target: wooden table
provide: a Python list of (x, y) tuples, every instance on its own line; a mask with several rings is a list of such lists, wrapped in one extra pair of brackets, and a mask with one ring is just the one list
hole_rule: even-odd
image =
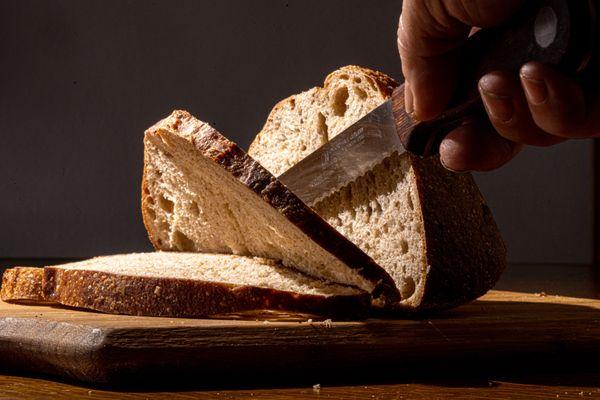
[[(316, 375), (308, 371), (300, 376), (286, 376), (285, 371), (277, 376), (254, 377), (248, 380), (223, 378), (213, 383), (195, 383), (189, 380), (184, 384), (174, 381), (147, 382), (133, 387), (104, 388), (87, 386), (40, 376), (18, 376), (12, 371), (0, 376), (0, 399), (37, 398), (53, 397), (58, 399), (99, 398), (151, 399), (168, 397), (175, 399), (206, 398), (214, 399), (241, 398), (281, 399), (322, 398), (350, 399), (369, 398), (383, 399), (506, 398), (600, 398), (600, 364), (596, 354), (578, 354), (560, 359), (541, 355), (516, 359), (489, 359), (484, 353), (477, 359), (459, 360), (445, 360), (442, 365), (433, 365), (410, 372), (402, 366), (402, 360), (398, 360), (399, 368), (374, 369), (341, 375), (332, 370)], [(552, 265), (512, 265), (496, 288), (505, 291), (517, 291), (543, 296), (559, 295), (587, 299), (600, 299), (599, 279), (592, 267)]]

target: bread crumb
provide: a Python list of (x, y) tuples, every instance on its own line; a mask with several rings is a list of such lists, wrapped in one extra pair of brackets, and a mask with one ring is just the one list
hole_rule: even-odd
[(263, 324), (268, 324), (271, 322), (267, 320), (265, 320), (264, 319)]
[(536, 293), (534, 294), (538, 297), (546, 297), (546, 293), (542, 291), (542, 292)]
[(154, 294), (157, 296), (160, 296), (162, 290), (160, 286), (156, 286), (154, 290)]
[(320, 393), (321, 387), (321, 385), (320, 384), (317, 384), (313, 385), (313, 391), (316, 393)]
[(331, 319), (327, 319), (323, 321), (324, 326), (328, 328), (331, 328), (333, 324), (333, 321)]
[(313, 323), (313, 320), (312, 319), (308, 319), (307, 322), (307, 323), (311, 324), (309, 323)]

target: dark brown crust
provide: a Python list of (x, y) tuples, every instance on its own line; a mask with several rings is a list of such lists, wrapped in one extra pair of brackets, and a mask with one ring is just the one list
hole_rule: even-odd
[(437, 157), (427, 159), (411, 156), (418, 192), (426, 237), (426, 257), (429, 268), (423, 295), (418, 308), (422, 310), (450, 308), (470, 301), (484, 294), (495, 285), (506, 265), (506, 248), (492, 215), (471, 175), (452, 173), (443, 168)]
[[(444, 168), (437, 157), (426, 159), (414, 156), (409, 156), (414, 171), (424, 226), (425, 236), (426, 259), (429, 270), (426, 274), (423, 294), (415, 309), (421, 311), (450, 308), (473, 300), (485, 293), (494, 286), (506, 266), (506, 248), (492, 215), (471, 175), (451, 173)], [(344, 71), (351, 71), (371, 76), (384, 94), (390, 97), (398, 84), (385, 74), (357, 66), (348, 66), (332, 73), (326, 79), (326, 83)]]
[(140, 277), (98, 271), (62, 269), (58, 266), (44, 268), (43, 291), (45, 298), (67, 306), (94, 310), (107, 313), (164, 317), (205, 317), (213, 315), (258, 310), (268, 310), (294, 312), (342, 318), (358, 318), (366, 315), (370, 302), (370, 296), (365, 292), (356, 295), (338, 296), (326, 296), (302, 294), (257, 287), (187, 279)]
[(272, 175), (238, 146), (221, 135), (217, 130), (198, 120), (185, 111), (175, 111), (164, 121), (164, 125), (158, 124), (147, 131), (151, 133), (160, 127), (177, 132), (191, 133), (191, 142), (201, 154), (217, 163), (233, 176), (282, 214), (312, 240), (351, 268), (359, 271), (360, 275), (376, 285), (371, 295), (386, 303), (395, 303), (399, 297), (398, 290), (389, 274), (355, 245), (334, 229)]
[(34, 303), (45, 303), (42, 290), (43, 268), (29, 267), (13, 267), (4, 271), (2, 278), (2, 285), (0, 289), (0, 299), (7, 302)]
[[(506, 250), (502, 239), (491, 213), (471, 176), (467, 174), (454, 174), (444, 169), (437, 158), (425, 160), (409, 155), (414, 170), (425, 233), (424, 237), (428, 270), (425, 276), (425, 285), (422, 298), (415, 304), (405, 305), (417, 311), (447, 308), (462, 304), (477, 298), (493, 287), (506, 265)], [(357, 66), (346, 66), (328, 75), (325, 81), (325, 87), (344, 73), (361, 73), (371, 78), (385, 96), (390, 97), (398, 84), (388, 76), (380, 72)], [(269, 116), (270, 120), (278, 111), (279, 105), (276, 105)], [(263, 134), (264, 128), (257, 136)]]

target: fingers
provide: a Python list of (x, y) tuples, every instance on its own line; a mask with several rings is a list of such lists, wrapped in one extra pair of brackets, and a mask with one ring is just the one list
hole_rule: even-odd
[(573, 80), (561, 74), (551, 67), (531, 61), (522, 67), (520, 73), (521, 82), (528, 104), (528, 109), (536, 125), (542, 130), (557, 137), (569, 138), (586, 137), (592, 136), (600, 130), (600, 117), (590, 111), (597, 107), (597, 100), (593, 98), (587, 99), (590, 104), (586, 104), (586, 97), (580, 85)]
[(405, 91), (407, 97), (411, 94), (414, 107), (413, 117), (420, 120), (426, 120), (434, 118), (444, 110), (454, 91), (458, 68), (459, 56), (457, 51), (464, 42), (473, 26), (489, 26), (498, 24), (505, 20), (521, 6), (524, 0), (507, 0), (500, 2), (493, 0), (433, 0), (429, 1), (417, 0), (404, 0), (398, 31), (398, 46), (402, 62), (402, 68), (405, 79), (410, 85), (410, 90)]
[(488, 171), (498, 168), (508, 162), (518, 154), (522, 147), (522, 145), (506, 139), (497, 134), (492, 127), (488, 123), (478, 122), (471, 122), (456, 129), (447, 135), (440, 145), (440, 159), (443, 165), (448, 169), (455, 171)]
[(407, 72), (412, 78), (406, 79), (405, 92), (405, 104), (411, 104), (413, 109), (407, 110), (413, 118), (419, 120), (428, 120), (437, 116), (444, 110), (456, 88), (457, 66), (457, 61), (452, 57), (445, 56), (426, 59), (407, 56), (404, 62), (405, 68), (410, 68), (413, 72)]
[(498, 133), (505, 138), (514, 142), (538, 146), (547, 146), (555, 144), (563, 140), (546, 132), (535, 123), (529, 110), (528, 104), (518, 79), (514, 74), (499, 72), (493, 72), (483, 77), (478, 84), (482, 99), (491, 122)]
[(402, 62), (402, 69), (405, 80), (410, 88), (405, 87), (405, 103), (414, 105), (412, 114), (414, 118), (421, 120), (428, 120), (441, 113), (449, 101), (454, 90), (457, 74), (457, 61), (453, 54), (449, 54), (453, 48), (459, 47), (462, 42), (462, 36), (468, 34), (461, 31), (456, 42), (450, 37), (435, 39), (430, 29), (437, 24), (427, 10), (419, 0), (406, 0), (403, 4), (403, 9), (400, 19), (398, 31), (398, 48)]

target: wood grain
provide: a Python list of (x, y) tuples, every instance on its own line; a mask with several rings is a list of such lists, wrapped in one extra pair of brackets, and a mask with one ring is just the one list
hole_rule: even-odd
[(414, 369), (416, 364), (429, 365), (458, 359), (478, 362), (527, 355), (543, 355), (547, 357), (559, 357), (566, 354), (600, 354), (600, 300), (493, 291), (480, 300), (466, 306), (427, 318), (396, 320), (372, 319), (361, 322), (317, 322), (173, 319), (108, 315), (54, 307), (23, 306), (0, 303), (0, 357), (5, 368), (47, 373), (95, 383), (114, 383), (144, 379), (191, 376), (208, 381), (219, 375), (234, 376), (275, 374), (309, 370), (315, 373), (333, 368), (348, 371), (401, 364)]
[(392, 400), (405, 399), (522, 399), (577, 399), (600, 398), (600, 388), (596, 385), (600, 380), (600, 374), (555, 375), (534, 376), (525, 380), (508, 377), (486, 377), (472, 379), (421, 381), (396, 384), (375, 384), (348, 386), (323, 385), (315, 388), (310, 384), (295, 387), (206, 390), (187, 388), (176, 393), (166, 390), (151, 392), (140, 390), (117, 391), (88, 387), (75, 386), (67, 383), (54, 382), (32, 377), (0, 376), (0, 398), (18, 399), (51, 398), (56, 400), (79, 399), (131, 399), (161, 399), (168, 398), (174, 400), (205, 399), (251, 399), (278, 400), (301, 399), (332, 399), (345, 400), (368, 399)]

